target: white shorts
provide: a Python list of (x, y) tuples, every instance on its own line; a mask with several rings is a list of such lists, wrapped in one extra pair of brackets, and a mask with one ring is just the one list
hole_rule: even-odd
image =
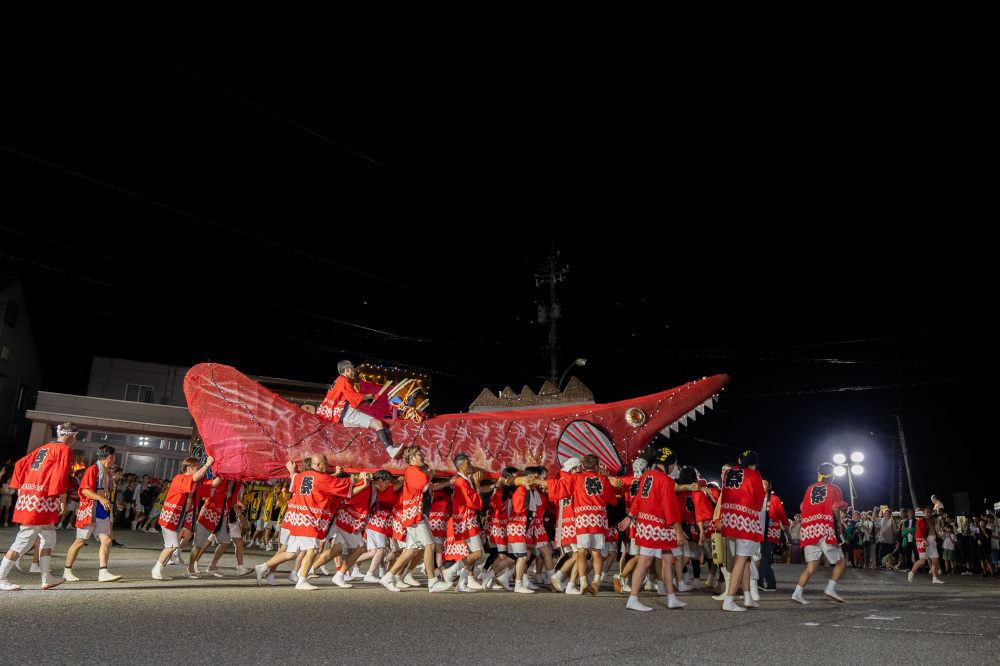
[(835, 565), (843, 557), (843, 553), (839, 545), (835, 544), (829, 544), (825, 539), (816, 544), (804, 546), (804, 554), (806, 562), (819, 561), (822, 555), (826, 555), (827, 559), (831, 565)]
[(228, 533), (231, 541), (234, 540), (242, 540), (242, 530), (239, 521), (235, 523), (228, 523)]
[(148, 517), (151, 518), (158, 518), (161, 512), (161, 508), (159, 507), (153, 507)]
[(528, 544), (521, 542), (509, 542), (507, 545), (507, 552), (514, 556), (526, 556), (528, 553)]
[[(536, 553), (541, 553), (541, 548), (550, 546), (550, 541), (542, 541), (538, 542), (534, 545)], [(474, 553), (476, 549), (469, 547), (470, 553)], [(471, 540), (466, 540), (467, 547)]]
[(361, 535), (347, 532), (338, 527), (335, 531), (335, 538), (331, 539), (331, 543), (340, 543), (342, 546), (345, 554), (357, 548), (362, 546), (363, 540)]
[(703, 551), (703, 547), (696, 541), (690, 539), (683, 545), (683, 552), (684, 556), (693, 559), (699, 559)]
[(605, 534), (595, 533), (593, 534), (577, 534), (576, 543), (578, 549), (595, 549), (600, 550), (604, 548), (605, 544)]
[(433, 546), (435, 542), (428, 522), (425, 517), (421, 522), (406, 528), (405, 545), (405, 549), (422, 549), (428, 546)]
[(341, 424), (347, 427), (358, 427), (367, 428), (371, 427), (372, 417), (356, 409), (349, 405), (346, 405), (341, 420)]
[(650, 556), (656, 558), (661, 558), (662, 554), (662, 549), (657, 549), (645, 547), (638, 547), (638, 555), (643, 555)]
[(629, 556), (636, 556), (640, 555), (640, 547), (636, 545), (634, 538), (630, 539), (629, 552)]
[(463, 540), (470, 554), (474, 554), (478, 551), (483, 551), (483, 545), (481, 535), (475, 535), (465, 540)]
[(322, 539), (310, 537), (295, 536), (289, 535), (286, 547), (286, 552), (295, 553), (312, 549), (319, 549), (322, 543)]
[(107, 517), (102, 519), (93, 519), (90, 524), (83, 528), (76, 528), (76, 538), (84, 540), (88, 540), (92, 535), (111, 535), (110, 521)]
[(54, 549), (56, 542), (56, 531), (54, 525), (21, 525), (15, 540), (10, 549), (18, 553), (22, 553), (33, 544), (37, 537), (40, 541), (39, 550), (46, 549)]
[(282, 527), (279, 531), (279, 545), (287, 545), (290, 534), (287, 528)]
[(751, 540), (736, 538), (727, 538), (729, 545), (730, 554), (733, 556), (753, 557), (759, 548), (759, 543)]
[(175, 548), (179, 547), (180, 541), (178, 531), (170, 530), (160, 525), (164, 544), (164, 548)]
[(374, 550), (387, 547), (387, 536), (370, 528), (366, 528), (366, 545), (368, 550)]

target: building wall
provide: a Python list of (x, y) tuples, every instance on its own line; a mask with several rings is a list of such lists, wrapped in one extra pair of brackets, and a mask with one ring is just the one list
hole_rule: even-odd
[(87, 396), (116, 400), (182, 407), (187, 405), (183, 391), (183, 380), (190, 367), (94, 356), (87, 392)]

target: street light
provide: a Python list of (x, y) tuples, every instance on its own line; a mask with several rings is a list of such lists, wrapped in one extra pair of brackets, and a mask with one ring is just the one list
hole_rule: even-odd
[(575, 366), (579, 366), (581, 367), (586, 365), (588, 359), (582, 358), (576, 358), (574, 362), (569, 365), (563, 373), (557, 385), (557, 390), (561, 390), (562, 385), (569, 371)]
[(861, 475), (864, 471), (864, 467), (860, 464), (864, 459), (864, 455), (859, 452), (854, 452), (850, 455), (851, 465), (846, 465), (848, 459), (846, 455), (840, 453), (833, 455), (833, 462), (835, 463), (834, 472), (837, 477), (848, 475), (851, 510), (853, 510), (855, 502), (857, 496), (854, 489), (853, 480), (853, 475)]

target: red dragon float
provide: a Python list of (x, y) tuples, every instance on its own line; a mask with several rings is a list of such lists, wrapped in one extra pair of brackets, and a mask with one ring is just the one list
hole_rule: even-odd
[[(385, 421), (394, 446), (421, 446), (428, 464), (439, 474), (453, 474), (452, 456), (463, 451), (489, 476), (498, 476), (505, 466), (560, 465), (568, 458), (594, 453), (613, 474), (634, 459), (659, 431), (667, 435), (711, 408), (730, 379), (728, 375), (715, 375), (655, 394), (614, 403), (554, 405), (509, 410), (439, 415), (419, 420), (405, 419)], [(212, 470), (220, 477), (262, 480), (287, 476), (286, 463), (319, 453), (325, 454), (331, 463), (350, 471), (387, 469), (401, 472), (406, 466), (402, 460), (392, 459), (370, 429), (348, 428), (300, 408), (228, 366), (208, 363), (192, 367), (185, 377), (184, 392), (207, 453), (217, 459)]]

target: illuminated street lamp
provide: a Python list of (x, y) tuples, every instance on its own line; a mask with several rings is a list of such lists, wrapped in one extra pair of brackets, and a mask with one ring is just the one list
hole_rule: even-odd
[(575, 366), (581, 367), (586, 365), (588, 359), (582, 358), (577, 358), (569, 365), (563, 373), (557, 385), (557, 390), (561, 390), (564, 381), (569, 371)]
[(833, 455), (833, 462), (835, 463), (834, 472), (837, 477), (848, 475), (850, 500), (851, 509), (853, 510), (856, 497), (853, 481), (853, 475), (861, 475), (864, 471), (864, 467), (860, 464), (864, 459), (863, 453), (855, 452), (850, 455), (851, 466), (846, 464), (848, 459), (846, 455), (840, 453)]

